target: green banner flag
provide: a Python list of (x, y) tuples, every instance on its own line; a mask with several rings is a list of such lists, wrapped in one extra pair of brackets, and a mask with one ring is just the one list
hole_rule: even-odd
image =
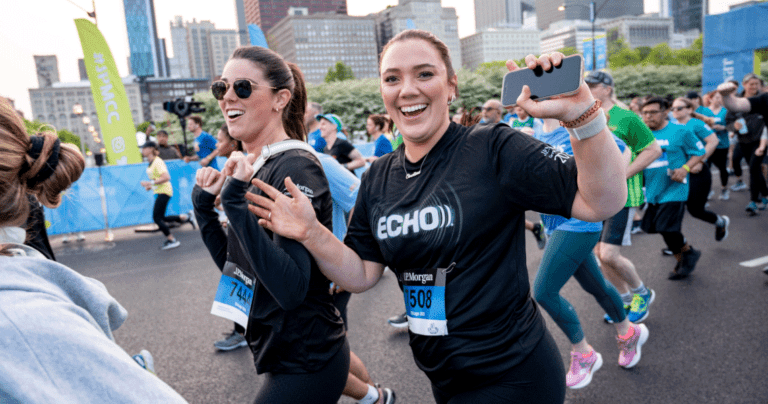
[(110, 50), (102, 34), (94, 24), (85, 19), (74, 19), (81, 42), (87, 74), (90, 82), (94, 103), (97, 113), (106, 151), (107, 161), (111, 164), (125, 164), (140, 163), (142, 159), (135, 135), (135, 128), (127, 95)]

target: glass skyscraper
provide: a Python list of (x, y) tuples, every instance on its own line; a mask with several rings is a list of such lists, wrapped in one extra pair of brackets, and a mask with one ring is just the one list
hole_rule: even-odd
[(158, 39), (154, 11), (153, 0), (124, 0), (124, 7), (130, 52), (131, 73), (139, 77), (168, 77), (168, 63), (165, 48)]

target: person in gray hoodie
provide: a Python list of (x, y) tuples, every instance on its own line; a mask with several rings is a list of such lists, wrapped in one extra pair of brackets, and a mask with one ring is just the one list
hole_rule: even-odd
[(34, 195), (44, 206), (55, 207), (61, 203), (60, 193), (80, 176), (84, 168), (84, 159), (73, 145), (61, 143), (53, 132), (28, 137), (22, 120), (6, 102), (0, 101), (0, 403), (85, 403), (98, 402), (121, 403), (182, 403), (186, 402), (177, 392), (139, 364), (114, 341), (113, 332), (126, 320), (127, 312), (99, 281), (81, 275), (65, 266), (49, 260), (38, 251), (23, 244), (28, 235), (23, 228), (29, 213), (28, 194)]

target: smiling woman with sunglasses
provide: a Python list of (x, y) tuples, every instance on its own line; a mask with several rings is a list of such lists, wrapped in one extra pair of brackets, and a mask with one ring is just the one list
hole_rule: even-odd
[[(218, 102), (232, 138), (242, 141), (247, 157), (241, 152), (232, 153), (221, 173), (207, 167), (198, 172), (192, 198), (204, 240), (214, 260), (225, 275), (239, 276), (253, 292), (247, 315), (246, 339), (254, 356), (257, 373), (266, 375), (266, 379), (254, 403), (335, 403), (340, 397), (348, 376), (350, 357), (342, 321), (327, 290), (329, 282), (305, 247), (296, 241), (279, 236), (259, 226), (257, 217), (249, 212), (245, 195), (254, 172), (252, 165), (266, 146), (275, 146), (289, 140), (303, 140), (305, 136), (304, 118), (306, 95), (302, 74), (294, 64), (288, 63), (273, 51), (259, 47), (241, 47), (236, 50), (224, 68), (221, 81), (214, 82), (210, 89)], [(257, 178), (285, 192), (284, 178), (291, 177), (311, 201), (313, 213), (324, 226), (331, 228), (332, 204), (329, 187), (320, 163), (311, 151), (292, 149), (270, 157), (256, 174)], [(229, 221), (228, 236), (224, 233), (213, 207), (218, 193)], [(227, 295), (233, 288), (226, 281)]]
[[(344, 244), (317, 221), (308, 199), (286, 178), (291, 197), (266, 183), (256, 182), (269, 198), (247, 194), (264, 227), (302, 242), (311, 252), (325, 274), (345, 289), (357, 294), (375, 286), (387, 266), (398, 276), (407, 310), (410, 344), (416, 362), (429, 378), (437, 403), (562, 403), (565, 395), (565, 372), (557, 347), (531, 294), (525, 255), (524, 212), (532, 210), (595, 222), (611, 217), (623, 207), (628, 194), (621, 155), (606, 125), (606, 119), (584, 82), (572, 96), (538, 102), (531, 100), (528, 86), (516, 102), (534, 117), (562, 119), (572, 134), (573, 158), (503, 123), (464, 127), (450, 121), (449, 106), (457, 96), (457, 80), (447, 46), (428, 31), (405, 30), (390, 40), (380, 56), (380, 87), (384, 105), (403, 136), (403, 146), (375, 161), (363, 177), (354, 212)], [(547, 70), (562, 63), (563, 54), (525, 57), (528, 69), (540, 66)], [(518, 69), (510, 60), (508, 69)]]

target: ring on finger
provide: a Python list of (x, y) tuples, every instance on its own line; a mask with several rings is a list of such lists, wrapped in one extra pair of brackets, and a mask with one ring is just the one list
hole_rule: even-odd
[(271, 216), (272, 212), (270, 211), (268, 216), (268, 220), (272, 221), (271, 220)]

